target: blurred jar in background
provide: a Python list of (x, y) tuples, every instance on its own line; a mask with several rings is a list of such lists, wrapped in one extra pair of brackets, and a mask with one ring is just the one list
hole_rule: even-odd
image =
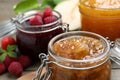
[(109, 37), (111, 40), (115, 40), (115, 39), (120, 37), (120, 1), (118, 0), (80, 0), (79, 3), (80, 1), (80, 6), (79, 6), (81, 14), (82, 14), (81, 19), (82, 17), (82, 30), (87, 31), (89, 31), (97, 33), (105, 37)]

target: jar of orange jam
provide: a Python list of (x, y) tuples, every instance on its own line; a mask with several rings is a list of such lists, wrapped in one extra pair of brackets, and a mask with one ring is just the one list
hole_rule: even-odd
[(79, 8), (81, 13), (82, 21), (81, 19), (82, 26), (82, 30), (87, 31), (89, 31), (97, 33), (105, 37), (109, 37), (111, 41), (112, 40), (116, 40), (115, 39), (120, 37), (120, 1), (118, 0), (79, 0), (79, 4), (80, 2)]
[[(110, 50), (110, 46), (107, 40), (103, 37), (97, 34), (89, 32), (79, 31), (71, 32), (69, 32), (60, 34), (51, 39), (48, 46), (48, 53), (47, 57), (45, 54), (40, 54), (40, 58), (42, 62), (42, 63), (38, 69), (36, 76), (33, 80), (110, 80), (111, 78), (111, 65), (109, 56), (110, 56), (109, 52)], [(42, 75), (41, 73), (43, 69), (44, 66), (46, 68), (46, 72)], [(41, 75), (43, 77), (40, 77), (40, 73)]]

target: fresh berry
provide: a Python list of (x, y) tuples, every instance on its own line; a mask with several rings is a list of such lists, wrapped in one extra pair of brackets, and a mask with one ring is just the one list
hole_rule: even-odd
[(52, 9), (50, 8), (46, 8), (43, 14), (43, 18), (45, 18), (49, 16), (53, 16)]
[(30, 66), (31, 62), (31, 60), (28, 56), (22, 55), (18, 58), (18, 60), (21, 64), (23, 67), (24, 68), (28, 68), (26, 67)]
[(36, 13), (35, 16), (40, 16), (42, 19), (43, 15), (40, 13)]
[(14, 58), (10, 57), (7, 55), (5, 59), (4, 63), (6, 67), (7, 68), (8, 68), (10, 64), (14, 61), (17, 61), (17, 58)]
[(4, 64), (0, 62), (0, 75), (4, 73), (6, 70), (6, 68)]
[(37, 25), (42, 25), (43, 24), (42, 17), (37, 15), (34, 16), (34, 17), (29, 20), (30, 25), (34, 25), (32, 26)]
[(16, 42), (12, 37), (8, 36), (3, 38), (2, 37), (1, 45), (2, 49), (6, 50), (8, 45), (15, 45), (16, 43)]
[(8, 68), (9, 73), (17, 77), (20, 77), (22, 75), (23, 69), (22, 65), (18, 62), (12, 62)]
[(46, 17), (44, 20), (44, 23), (47, 24), (53, 22), (57, 20), (57, 17), (53, 16), (48, 16), (50, 17)]

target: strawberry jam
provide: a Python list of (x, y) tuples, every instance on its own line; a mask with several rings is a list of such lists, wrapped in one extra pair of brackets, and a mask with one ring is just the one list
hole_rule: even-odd
[[(21, 54), (25, 54), (31, 57), (31, 59), (35, 61), (40, 57), (37, 56), (41, 53), (46, 53), (47, 55), (47, 49), (48, 43), (50, 40), (50, 39), (59, 34), (65, 32), (65, 28), (64, 30), (62, 26), (61, 16), (58, 12), (54, 11), (53, 10), (53, 15), (51, 16), (55, 16), (57, 19), (57, 20), (48, 24), (36, 25), (31, 25), (30, 22), (31, 17), (33, 20), (33, 15), (36, 15), (34, 14), (27, 16), (17, 23), (16, 22), (17, 28), (16, 38), (17, 40), (18, 48)], [(32, 20), (31, 21), (32, 23)]]

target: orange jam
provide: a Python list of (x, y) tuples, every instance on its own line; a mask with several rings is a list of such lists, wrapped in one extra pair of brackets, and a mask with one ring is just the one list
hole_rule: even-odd
[(109, 37), (111, 40), (115, 40), (115, 39), (120, 37), (120, 1), (118, 0), (80, 0), (80, 6), (79, 6), (81, 14), (82, 20), (82, 30), (87, 31), (89, 31), (97, 33), (105, 37)]
[(61, 40), (55, 43), (54, 46), (54, 50), (56, 54), (65, 58), (80, 60), (91, 59), (99, 56), (103, 53), (104, 49), (100, 42), (99, 41), (99, 40), (93, 38), (87, 37), (77, 37), (75, 38), (69, 38), (65, 40)]
[[(98, 58), (100, 56), (104, 55), (105, 48), (104, 44), (101, 43), (99, 39), (94, 38), (85, 36), (76, 36), (74, 37), (70, 37), (62, 39), (57, 41), (53, 44), (53, 48), (52, 48), (54, 53), (58, 56), (60, 57), (55, 59), (60, 59), (59, 58), (61, 57), (65, 59), (75, 60), (79, 61), (78, 60), (84, 61), (82, 62), (72, 62), (68, 61), (68, 62), (60, 60), (60, 61), (58, 60), (58, 64), (57, 65), (51, 64), (50, 67), (52, 67), (53, 71), (53, 74), (50, 80), (81, 80), (110, 80), (111, 72), (111, 67), (109, 59), (108, 60), (104, 59), (100, 59), (99, 61), (96, 60), (88, 62), (84, 62), (86, 60), (95, 59), (93, 58)], [(61, 67), (59, 64), (63, 65), (68, 66), (67, 68), (65, 67)], [(72, 68), (76, 67), (80, 69), (72, 69)], [(88, 67), (92, 66), (92, 68), (90, 68)], [(71, 67), (71, 69), (68, 68), (69, 67)], [(51, 56), (50, 58), (52, 58), (54, 60)], [(106, 58), (108, 58), (107, 56)], [(87, 66), (88, 68), (86, 68)]]

